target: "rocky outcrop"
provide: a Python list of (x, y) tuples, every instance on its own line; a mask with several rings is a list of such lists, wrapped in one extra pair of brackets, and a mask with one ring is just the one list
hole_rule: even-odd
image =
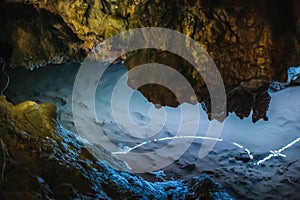
[[(225, 1), (217, 0), (212, 2), (207, 0), (163, 1), (103, 0), (99, 1), (87, 0), (47, 1), (25, 0), (3, 0), (0, 4), (0, 45), (0, 57), (4, 58), (11, 66), (22, 66), (28, 68), (43, 66), (49, 63), (58, 63), (75, 60), (82, 60), (93, 47), (105, 39), (115, 34), (132, 28), (145, 27), (163, 27), (179, 31), (191, 37), (200, 43), (213, 59), (221, 72), (227, 91), (235, 92), (242, 82), (255, 81), (259, 82), (264, 81), (268, 84), (271, 80), (285, 81), (287, 77), (286, 72), (289, 66), (299, 65), (300, 6), (297, 0), (280, 0), (275, 2), (267, 0), (243, 1)], [(182, 73), (190, 82), (197, 95), (198, 101), (209, 101), (207, 89), (201, 76), (195, 74), (195, 69), (185, 61), (175, 55), (155, 50), (140, 50), (128, 54), (125, 64), (130, 69), (140, 64), (152, 62), (165, 63)], [(178, 102), (172, 93), (165, 88), (155, 85), (149, 85), (139, 89), (154, 104), (177, 106)], [(228, 106), (228, 111), (234, 111), (240, 116), (244, 116), (237, 108)], [(256, 101), (249, 100), (253, 110)], [(266, 109), (257, 116), (264, 116)], [(252, 94), (252, 98), (261, 99), (260, 97), (256, 98), (256, 94)], [(267, 95), (265, 90), (265, 94), (260, 93), (263, 97)]]
[[(7, 199), (120, 199), (199, 199), (232, 199), (219, 184), (206, 175), (202, 175), (186, 181), (148, 182), (136, 175), (132, 174), (123, 162), (118, 160), (103, 148), (89, 144), (84, 144), (75, 134), (64, 129), (58, 124), (57, 118), (57, 110), (54, 104), (37, 104), (30, 101), (21, 103), (15, 106), (5, 100), (5, 96), (0, 96), (0, 150), (0, 199)], [(87, 149), (97, 153), (101, 160), (97, 160)]]

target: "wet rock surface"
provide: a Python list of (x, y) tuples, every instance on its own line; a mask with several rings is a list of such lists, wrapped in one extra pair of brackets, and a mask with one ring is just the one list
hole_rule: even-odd
[[(162, 27), (176, 30), (189, 36), (198, 42), (209, 54), (215, 62), (221, 73), (227, 92), (234, 91), (242, 83), (251, 80), (278, 81), (285, 82), (287, 77), (286, 71), (289, 66), (299, 65), (299, 43), (298, 39), (300, 30), (299, 16), (300, 4), (295, 0), (271, 2), (267, 0), (246, 2), (242, 1), (231, 2), (227, 1), (217, 1), (211, 2), (206, 0), (178, 1), (167, 2), (162, 0), (154, 1), (110, 1), (106, 0), (98, 1), (55, 1), (7, 0), (0, 2), (1, 15), (0, 20), (1, 27), (0, 36), (0, 56), (12, 67), (21, 66), (27, 68), (32, 68), (44, 66), (48, 63), (59, 63), (71, 61), (81, 61), (93, 47), (112, 35), (132, 28), (147, 27)], [(130, 53), (124, 57), (126, 66), (131, 69), (140, 64), (152, 62), (166, 63), (177, 70), (190, 82), (197, 95), (197, 101), (209, 101), (206, 86), (201, 76), (195, 74), (195, 69), (185, 61), (173, 55), (163, 56), (167, 53), (155, 50), (147, 51), (142, 50)], [(139, 89), (147, 98), (155, 104), (177, 106), (178, 102), (172, 93), (165, 88), (155, 85), (149, 85)], [(250, 100), (246, 104), (256, 104), (251, 108), (256, 114), (254, 121), (260, 118), (266, 119), (265, 112), (268, 102), (267, 95), (259, 95), (254, 101)], [(229, 111), (239, 112), (237, 108), (228, 107)], [(259, 109), (255, 108), (262, 100), (263, 102)], [(248, 93), (242, 96), (245, 100), (249, 95)], [(242, 111), (239, 116), (247, 117)], [(235, 105), (237, 100), (230, 103)], [(193, 103), (194, 99), (187, 101)], [(239, 91), (237, 95), (242, 95)]]
[[(112, 1), (108, 0), (96, 1), (62, 1), (2, 0), (0, 4), (0, 57), (11, 67), (23, 67), (32, 69), (52, 63), (60, 63), (72, 61), (82, 61), (95, 45), (115, 34), (133, 28), (152, 26), (169, 28), (183, 33), (195, 39), (210, 54), (220, 71), (227, 91), (227, 112), (234, 112), (241, 118), (247, 117), (253, 110), (252, 122), (262, 119), (267, 120), (266, 114), (270, 100), (267, 90), (271, 80), (285, 82), (287, 78), (287, 67), (299, 65), (299, 34), (300, 4), (295, 0), (271, 2), (267, 0), (246, 2), (242, 1), (237, 2), (196, 0), (190, 1)], [(142, 198), (157, 199), (177, 198), (226, 199), (230, 198), (221, 186), (205, 175), (185, 181), (172, 181), (151, 183), (133, 174), (116, 170), (127, 170), (125, 164), (112, 156), (101, 147), (89, 146), (103, 157), (103, 161), (99, 162), (95, 159), (76, 135), (60, 127), (56, 119), (56, 108), (50, 104), (37, 105), (33, 102), (26, 102), (14, 106), (1, 97), (0, 104), (0, 156), (1, 170), (0, 199), (58, 198), (117, 199), (122, 196), (132, 199)], [(193, 67), (184, 60), (177, 57), (158, 50), (141, 50), (124, 55), (125, 63), (129, 70), (143, 63), (155, 62), (164, 63), (180, 72), (191, 84), (197, 95), (197, 101), (203, 101), (210, 117), (210, 101), (208, 92), (202, 77), (195, 74)], [(179, 106), (175, 96), (165, 88), (153, 84), (138, 89), (152, 102), (160, 105)], [(233, 183), (239, 185), (248, 185), (251, 192), (251, 182), (232, 180), (228, 187)], [(195, 169), (196, 165), (188, 163), (181, 167), (188, 172)], [(298, 184), (298, 178), (282, 178), (282, 182)], [(271, 186), (272, 176), (257, 178), (257, 182), (267, 181)], [(229, 162), (247, 162), (241, 154)], [(290, 83), (299, 83), (299, 75)], [(287, 86), (280, 84), (274, 87), (281, 89)], [(195, 103), (193, 99), (187, 99), (186, 102)], [(231, 193), (240, 194), (237, 189)], [(278, 174), (282, 175), (283, 171), (279, 169)], [(245, 198), (241, 193), (238, 197)], [(219, 171), (227, 170), (223, 168)]]
[[(75, 134), (64, 129), (59, 125), (56, 119), (57, 115), (57, 109), (55, 105), (45, 103), (39, 105), (30, 101), (21, 103), (15, 106), (6, 101), (5, 97), (1, 95), (0, 102), (0, 145), (1, 149), (0, 156), (1, 170), (0, 195), (1, 199), (100, 199), (140, 199), (232, 199), (221, 186), (205, 174), (185, 181), (148, 182), (138, 176), (131, 173), (123, 162), (115, 158), (101, 147), (83, 143)], [(103, 159), (100, 161), (96, 160), (87, 148), (98, 154)]]

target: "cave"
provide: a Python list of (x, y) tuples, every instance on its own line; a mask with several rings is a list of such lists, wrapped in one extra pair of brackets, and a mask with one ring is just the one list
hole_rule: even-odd
[(300, 199), (300, 171), (299, 156), (300, 140), (300, 55), (300, 3), (295, 0), (226, 1), (190, 0), (179, 1), (117, 0), (69, 0), (63, 1), (1, 0), (0, 8), (0, 199)]

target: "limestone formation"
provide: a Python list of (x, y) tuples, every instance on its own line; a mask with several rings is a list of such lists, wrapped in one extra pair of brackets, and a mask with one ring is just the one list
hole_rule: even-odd
[[(45, 66), (50, 63), (81, 62), (96, 45), (113, 35), (132, 28), (149, 27), (163, 27), (181, 32), (197, 41), (209, 54), (215, 62), (223, 78), (227, 93), (227, 112), (235, 112), (241, 119), (253, 112), (252, 120), (267, 119), (266, 113), (270, 100), (267, 90), (271, 81), (286, 81), (288, 67), (300, 65), (300, 3), (296, 0), (254, 0), (250, 1), (208, 0), (98, 0), (0, 0), (0, 59), (5, 61), (10, 67), (24, 67), (30, 69)], [(0, 199), (25, 199), (34, 198), (49, 199), (56, 198), (117, 199), (121, 196), (130, 199), (178, 199), (182, 198), (193, 199), (232, 199), (221, 186), (205, 175), (186, 181), (175, 181), (150, 183), (131, 173), (117, 170), (128, 170), (125, 164), (100, 147), (88, 146), (103, 155), (103, 161), (98, 161), (94, 158), (76, 135), (62, 128), (56, 118), (57, 114), (56, 107), (50, 104), (37, 104), (33, 102), (25, 102), (14, 106), (0, 96), (0, 170)], [(204, 103), (210, 118), (210, 98), (204, 81), (191, 64), (176, 55), (157, 49), (144, 49), (131, 52), (121, 57), (125, 62), (126, 68), (131, 69), (142, 64), (154, 62), (161, 63), (172, 67), (182, 74), (190, 83), (198, 98), (186, 98), (185, 102), (194, 103), (198, 100)], [(167, 105), (176, 107), (179, 103), (174, 94), (164, 87), (153, 84), (138, 88), (149, 100), (157, 105)], [(129, 77), (129, 84), (135, 81), (133, 77)], [(194, 59), (200, 59), (196, 55)]]
[[(132, 28), (147, 27), (162, 27), (172, 29), (188, 35), (200, 43), (213, 59), (221, 72), (227, 91), (234, 91), (243, 82), (254, 80), (259, 82), (264, 81), (285, 81), (287, 68), (291, 66), (299, 65), (300, 6), (297, 0), (280, 0), (275, 2), (266, 0), (242, 1), (222, 1), (196, 0), (172, 1), (158, 0), (154, 1), (146, 0), (130, 0), (120, 1), (102, 0), (98, 1), (90, 0), (60, 0), (52, 1), (26, 0), (3, 0), (0, 4), (0, 57), (4, 58), (12, 67), (22, 66), (31, 69), (51, 63), (59, 63), (71, 61), (81, 61), (93, 47), (112, 35)], [(130, 69), (140, 64), (152, 62), (166, 63), (180, 72), (188, 79), (195, 91), (199, 101), (209, 101), (207, 89), (201, 76), (195, 74), (195, 69), (185, 61), (173, 55), (161, 56), (168, 53), (157, 50), (141, 50), (127, 54), (125, 65)], [(172, 93), (162, 87), (155, 85), (149, 85), (140, 89), (145, 96), (155, 104), (177, 106), (178, 102)], [(228, 108), (228, 110), (238, 112), (236, 108)]]
[[(21, 103), (15, 106), (5, 100), (5, 96), (0, 96), (0, 195), (0, 199), (113, 199), (199, 199), (232, 199), (221, 186), (205, 174), (187, 181), (171, 181), (151, 183), (146, 181), (140, 177), (131, 173), (124, 163), (102, 148), (91, 144), (84, 144), (77, 135), (62, 128), (57, 121), (57, 110), (55, 105), (46, 103), (38, 105), (34, 102), (29, 101)], [(97, 160), (87, 149), (97, 151), (98, 156), (102, 160)]]

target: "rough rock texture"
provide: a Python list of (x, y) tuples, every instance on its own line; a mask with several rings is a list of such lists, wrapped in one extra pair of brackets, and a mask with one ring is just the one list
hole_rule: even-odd
[[(214, 1), (202, 0), (167, 1), (163, 0), (150, 1), (146, 0), (102, 0), (98, 1), (90, 0), (45, 1), (33, 0), (1, 0), (0, 5), (0, 55), (12, 66), (20, 66), (31, 68), (42, 66), (48, 63), (59, 63), (71, 60), (81, 60), (96, 44), (115, 34), (133, 28), (153, 26), (168, 28), (179, 31), (191, 37), (197, 41), (205, 48), (217, 65), (222, 75), (227, 91), (237, 91), (236, 87), (240, 88), (242, 82), (255, 81), (260, 82), (265, 80), (267, 85), (271, 80), (285, 81), (287, 67), (299, 64), (300, 8), (299, 0), (280, 0), (275, 2), (270, 0), (238, 1), (233, 2), (218, 0)], [(199, 101), (209, 101), (207, 89), (201, 76), (195, 75), (195, 69), (186, 62), (174, 55), (162, 56), (167, 52), (141, 50), (127, 54), (126, 66), (130, 69), (140, 64), (152, 62), (166, 63), (179, 71), (188, 79), (195, 91)], [(178, 102), (172, 93), (165, 88), (155, 85), (148, 85), (140, 89), (149, 100), (157, 104), (177, 106)], [(251, 108), (259, 112), (257, 116), (265, 116), (266, 109), (254, 109), (258, 101), (262, 101), (267, 94), (260, 91), (261, 98), (252, 93), (249, 103)], [(236, 112), (239, 116), (244, 117), (243, 113), (239, 113), (239, 109), (230, 106), (239, 101), (229, 96), (228, 100), (234, 102), (229, 104), (228, 110)], [(260, 100), (252, 101), (253, 97)], [(265, 105), (269, 102), (264, 100)]]
[[(124, 171), (129, 171), (124, 163), (118, 160), (102, 148), (91, 145), (86, 146), (75, 134), (60, 127), (56, 119), (57, 115), (57, 110), (54, 104), (37, 104), (30, 101), (21, 103), (15, 106), (5, 100), (5, 96), (0, 96), (0, 185), (0, 199), (7, 199), (121, 199), (211, 199), (232, 199), (224, 190), (221, 186), (205, 174), (186, 181), (173, 181), (152, 183), (144, 180), (140, 177)], [(101, 161), (96, 160), (87, 148), (97, 151), (103, 160)]]

